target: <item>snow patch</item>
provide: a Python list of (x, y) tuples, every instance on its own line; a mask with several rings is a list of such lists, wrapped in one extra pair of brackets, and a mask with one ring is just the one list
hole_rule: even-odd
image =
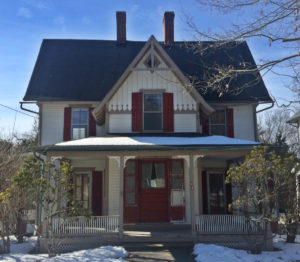
[(274, 247), (279, 248), (281, 251), (263, 252), (261, 254), (255, 255), (243, 250), (238, 250), (216, 245), (210, 244), (197, 244), (194, 246), (194, 250), (193, 254), (196, 255), (195, 261), (200, 262), (261, 262), (294, 262), (300, 259), (300, 235), (298, 235), (295, 244), (286, 243), (285, 237), (276, 236), (273, 240)]
[(11, 262), (32, 262), (36, 261), (47, 262), (60, 262), (58, 261), (67, 262), (86, 262), (90, 261), (101, 262), (125, 262), (124, 258), (128, 256), (128, 252), (122, 247), (110, 246), (105, 246), (97, 248), (78, 251), (63, 254), (52, 258), (48, 258), (48, 254), (38, 254), (34, 255), (28, 254), (34, 247), (36, 243), (36, 238), (32, 238), (26, 239), (25, 243), (19, 244), (17, 243), (16, 239), (12, 236), (11, 250), (11, 254), (0, 255), (0, 261)]

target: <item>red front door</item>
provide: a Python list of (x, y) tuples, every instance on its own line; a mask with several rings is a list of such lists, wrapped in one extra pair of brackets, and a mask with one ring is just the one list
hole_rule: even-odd
[(145, 160), (141, 162), (139, 183), (140, 189), (140, 196), (139, 194), (140, 202), (139, 214), (140, 216), (140, 222), (169, 222), (168, 203), (168, 190), (167, 167), (167, 162), (162, 160)]

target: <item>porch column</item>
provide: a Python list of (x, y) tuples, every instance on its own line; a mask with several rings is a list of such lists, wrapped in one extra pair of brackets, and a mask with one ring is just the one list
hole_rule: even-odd
[(122, 154), (120, 157), (120, 190), (119, 207), (119, 236), (122, 237), (123, 237), (123, 229), (124, 205), (124, 173), (124, 165), (125, 167), (124, 157)]
[(190, 186), (190, 201), (191, 217), (191, 221), (192, 235), (196, 235), (196, 231), (195, 216), (195, 208), (194, 183), (194, 157), (195, 156), (191, 155), (189, 157), (189, 168)]

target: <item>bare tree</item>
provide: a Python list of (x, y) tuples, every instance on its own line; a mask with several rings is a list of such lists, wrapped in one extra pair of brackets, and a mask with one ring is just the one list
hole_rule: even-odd
[[(295, 95), (294, 99), (287, 101), (287, 105), (297, 102), (299, 102), (300, 88), (300, 35), (299, 31), (300, 7), (300, 0), (212, 0), (208, 1), (204, 0), (195, 0), (195, 4), (222, 15), (229, 18), (233, 15), (239, 18), (237, 23), (222, 29), (218, 28), (213, 32), (200, 30), (196, 22), (185, 12), (185, 17), (188, 25), (193, 31), (199, 41), (198, 45), (193, 45), (192, 50), (201, 56), (205, 56), (210, 52), (216, 52), (216, 50), (229, 50), (235, 45), (243, 44), (242, 40), (255, 39), (265, 40), (266, 44), (272, 47), (282, 48), (285, 52), (273, 52), (271, 59), (264, 59), (257, 64), (257, 68), (241, 59), (236, 63), (224, 65), (213, 65), (205, 79), (198, 79), (197, 83), (199, 87), (207, 86), (211, 89), (218, 91), (221, 96), (226, 93), (239, 92), (256, 84), (255, 80), (250, 81), (241, 86), (237, 89), (231, 90), (231, 83), (241, 76), (250, 75), (258, 76), (259, 72), (267, 73), (272, 72), (277, 75), (284, 76), (289, 79), (287, 88), (289, 88)], [(209, 40), (204, 45), (203, 40)]]
[(280, 147), (281, 147), (281, 151), (286, 153), (288, 152), (293, 153), (297, 156), (299, 156), (300, 152), (299, 144), (297, 134), (297, 128), (285, 122), (291, 117), (289, 111), (281, 109), (275, 109), (277, 110), (268, 111), (258, 117), (258, 125), (259, 139), (262, 143), (270, 145), (274, 145)]

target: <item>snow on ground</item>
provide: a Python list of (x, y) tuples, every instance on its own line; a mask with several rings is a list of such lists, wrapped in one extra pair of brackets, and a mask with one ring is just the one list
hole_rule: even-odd
[(285, 242), (285, 237), (276, 236), (273, 240), (274, 247), (279, 248), (281, 251), (264, 252), (258, 255), (251, 254), (246, 251), (242, 250), (238, 250), (211, 244), (196, 244), (194, 247), (194, 252), (193, 252), (196, 256), (195, 260), (198, 262), (261, 262), (294, 262), (300, 260), (300, 235), (298, 235), (295, 244), (290, 244)]
[(28, 254), (29, 251), (32, 250), (36, 242), (36, 238), (32, 238), (26, 239), (26, 243), (18, 244), (14, 238), (12, 238), (11, 253), (4, 255), (0, 255), (0, 261), (11, 262), (33, 262), (37, 261), (46, 262), (85, 262), (89, 261), (102, 262), (125, 262), (124, 258), (128, 256), (127, 251), (122, 247), (117, 247), (107, 246), (103, 247), (72, 252), (63, 254), (59, 256), (52, 258), (48, 258), (48, 254)]

